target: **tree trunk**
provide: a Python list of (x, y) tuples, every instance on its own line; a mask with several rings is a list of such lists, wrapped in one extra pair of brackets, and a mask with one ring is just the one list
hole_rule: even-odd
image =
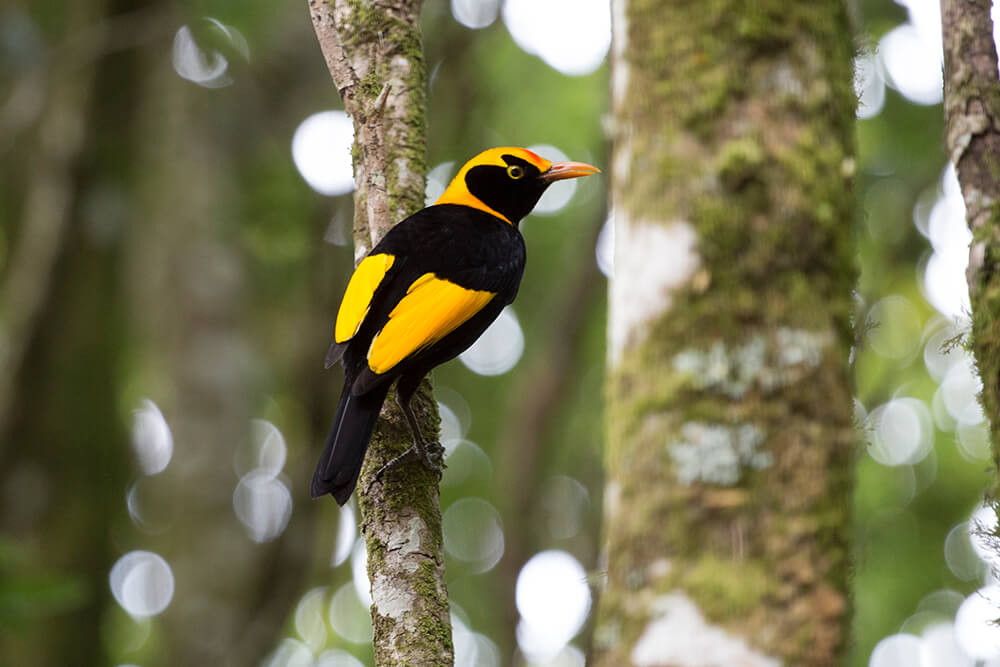
[(972, 349), (983, 385), (980, 399), (989, 422), (994, 460), (1000, 467), (1000, 271), (1000, 109), (1000, 79), (998, 75), (997, 52), (993, 37), (989, 2), (970, 0), (942, 0), (942, 20), (945, 63), (944, 98), (947, 150), (957, 172), (967, 211), (967, 220), (973, 235), (967, 274), (972, 311)]
[(835, 0), (791, 4), (775, 0), (758, 3), (615, 0), (613, 4), (612, 94), (614, 138), (612, 188), (616, 241), (610, 317), (608, 478), (604, 512), (608, 581), (600, 601), (594, 639), (597, 665), (725, 665), (834, 664), (844, 644), (848, 606), (848, 536), (854, 438), (847, 359), (851, 340), (854, 103), (851, 30), (844, 5)]
[[(421, 0), (309, 0), (313, 23), (331, 75), (355, 126), (355, 212), (354, 235), (356, 260), (363, 258), (391, 226), (424, 206), (426, 75), (418, 24)], [(375, 659), (378, 665), (417, 664), (447, 665), (454, 662), (449, 609), (445, 581), (439, 494), (436, 475), (419, 465), (410, 465), (387, 473), (383, 483), (374, 481), (374, 471), (411, 445), (410, 431), (390, 395), (372, 440), (357, 489), (368, 553), (368, 572), (371, 583)], [(426, 380), (413, 401), (423, 434), (439, 433), (439, 417)]]

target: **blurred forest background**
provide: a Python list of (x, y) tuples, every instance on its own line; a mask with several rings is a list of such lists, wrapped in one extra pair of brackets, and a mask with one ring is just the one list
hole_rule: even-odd
[[(309, 500), (307, 487), (340, 387), (339, 371), (321, 368), (337, 306), (352, 267), (350, 127), (322, 59), (305, 3), (12, 0), (0, 10), (0, 665), (309, 665), (343, 667), (371, 664), (368, 588), (353, 501), (341, 511), (331, 499)], [(853, 636), (847, 664), (891, 667), (917, 649), (936, 665), (1000, 665), (998, 630), (985, 621), (1000, 614), (1000, 595), (990, 572), (999, 555), (976, 534), (983, 494), (993, 476), (975, 375), (960, 340), (969, 311), (963, 271), (968, 241), (962, 201), (942, 148), (940, 20), (936, 1), (854, 0), (858, 110), (857, 223), (859, 345), (854, 352), (858, 422), (864, 446), (857, 465)], [(614, 271), (603, 184), (596, 178), (556, 185), (523, 225), (530, 259), (518, 302), (472, 350), (434, 374), (448, 456), (442, 506), (458, 665), (583, 665), (598, 564), (607, 276)], [(428, 199), (433, 200), (463, 162), (486, 146), (526, 145), (548, 158), (608, 163), (602, 121), (608, 109), (608, 0), (427, 0), (422, 15), (430, 79)]]

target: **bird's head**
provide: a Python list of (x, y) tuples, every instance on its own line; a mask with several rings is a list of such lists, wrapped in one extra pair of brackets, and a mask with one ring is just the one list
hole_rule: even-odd
[(500, 217), (515, 225), (532, 210), (548, 186), (555, 181), (600, 173), (599, 169), (591, 165), (579, 162), (551, 162), (524, 148), (510, 147), (500, 147), (487, 150), (468, 161), (461, 169), (435, 204), (458, 204), (472, 207)]

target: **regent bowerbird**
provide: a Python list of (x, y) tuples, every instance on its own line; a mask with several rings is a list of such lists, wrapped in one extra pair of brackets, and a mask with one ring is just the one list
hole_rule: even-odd
[(340, 360), (344, 367), (345, 381), (333, 424), (311, 483), (312, 498), (329, 493), (343, 506), (354, 490), (378, 415), (392, 383), (396, 380), (396, 398), (412, 432), (413, 446), (386, 466), (414, 457), (440, 473), (442, 451), (439, 444), (425, 441), (409, 403), (420, 382), (432, 368), (459, 355), (473, 343), (516, 296), (525, 266), (525, 243), (517, 225), (530, 213), (548, 186), (555, 181), (600, 173), (598, 168), (581, 162), (551, 162), (523, 148), (502, 147), (485, 150), (464, 165), (438, 200), (394, 226), (357, 266), (347, 287), (336, 318), (334, 340), (325, 359), (327, 369)]

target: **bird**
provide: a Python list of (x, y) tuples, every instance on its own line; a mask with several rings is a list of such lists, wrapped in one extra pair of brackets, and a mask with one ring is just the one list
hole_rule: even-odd
[(444, 452), (439, 443), (425, 440), (409, 402), (428, 371), (455, 357), (471, 346), (516, 296), (525, 267), (526, 247), (518, 225), (533, 209), (549, 185), (556, 181), (600, 173), (597, 167), (581, 162), (552, 162), (523, 147), (496, 147), (483, 151), (465, 163), (435, 203), (394, 225), (355, 268), (340, 304), (334, 326), (334, 337), (324, 362), (327, 369), (340, 362), (344, 369), (344, 383), (334, 419), (310, 486), (313, 499), (330, 493), (341, 507), (346, 503), (355, 488), (376, 421), (392, 384), (396, 382), (396, 400), (412, 432), (413, 446), (378, 470), (377, 478), (387, 469), (414, 457), (440, 474)]

